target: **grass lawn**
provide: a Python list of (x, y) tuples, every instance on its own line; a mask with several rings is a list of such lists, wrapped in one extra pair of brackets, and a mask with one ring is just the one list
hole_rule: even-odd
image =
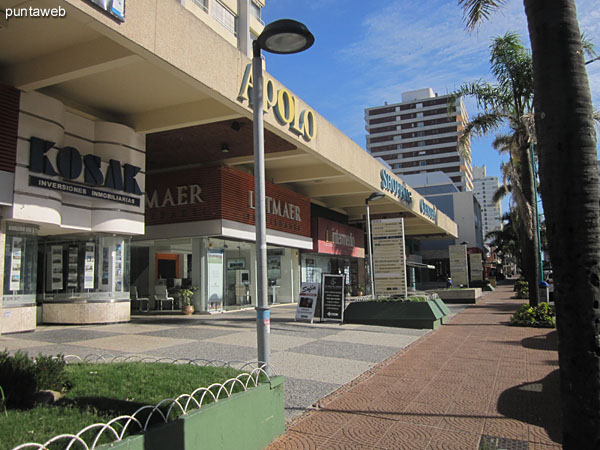
[[(242, 373), (236, 369), (155, 363), (133, 363), (95, 364), (79, 364), (67, 365), (65, 370), (72, 387), (60, 401), (51, 406), (38, 406), (27, 410), (7, 409), (6, 414), (0, 410), (0, 450), (8, 450), (27, 442), (43, 443), (54, 436), (65, 433), (75, 434), (87, 426), (99, 422), (106, 422), (121, 415), (131, 414), (141, 407), (147, 405), (155, 405), (164, 399), (177, 397), (182, 394), (190, 394), (199, 387), (207, 387), (216, 382), (223, 382)], [(137, 433), (140, 429), (134, 424), (130, 424), (131, 435)], [(51, 450), (62, 449), (67, 441), (63, 440), (61, 446), (50, 446)], [(82, 448), (76, 443), (73, 448)], [(161, 409), (166, 412), (168, 405)], [(234, 391), (241, 391), (238, 386)]]

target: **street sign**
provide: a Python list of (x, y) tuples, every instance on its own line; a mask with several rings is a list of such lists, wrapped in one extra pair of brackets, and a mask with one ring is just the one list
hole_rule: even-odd
[(321, 320), (330, 321), (336, 321), (343, 322), (344, 302), (345, 301), (344, 294), (345, 290), (344, 275), (339, 275), (323, 274), (322, 281), (322, 299)]

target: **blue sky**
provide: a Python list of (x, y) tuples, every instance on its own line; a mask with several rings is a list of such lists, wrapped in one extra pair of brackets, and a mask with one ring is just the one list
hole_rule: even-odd
[[(282, 18), (291, 18), (305, 23), (315, 36), (315, 44), (311, 49), (296, 55), (282, 55), (265, 54), (267, 71), (280, 81), (348, 136), (365, 148), (364, 108), (387, 102), (393, 103), (401, 101), (401, 92), (428, 87), (441, 95), (452, 91), (465, 82), (480, 79), (493, 81), (489, 69), (489, 45), (492, 38), (510, 31), (519, 33), (529, 48), (523, 1), (509, 0), (504, 8), (476, 31), (470, 34), (464, 30), (461, 11), (456, 0), (318, 0), (308, 1), (286, 0), (267, 0), (261, 16), (266, 23)], [(577, 0), (576, 4), (581, 28), (600, 54), (600, 10), (597, 0)], [(473, 165), (486, 165), (488, 175), (500, 176), (500, 158), (490, 145), (492, 138), (475, 138), (472, 143)], [(587, 66), (595, 109), (600, 109), (600, 60)], [(476, 104), (470, 99), (464, 99), (470, 117), (477, 113)], [(503, 210), (508, 208), (505, 200)]]

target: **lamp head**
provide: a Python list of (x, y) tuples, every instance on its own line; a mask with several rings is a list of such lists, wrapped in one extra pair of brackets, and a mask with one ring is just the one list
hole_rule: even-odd
[(267, 25), (255, 41), (255, 45), (259, 45), (259, 48), (272, 53), (281, 54), (288, 54), (301, 52), (311, 47), (314, 42), (314, 37), (305, 25), (294, 20), (288, 19), (281, 19)]
[(384, 194), (380, 192), (373, 192), (365, 201), (365, 203), (367, 203), (379, 200), (385, 197), (385, 194)]

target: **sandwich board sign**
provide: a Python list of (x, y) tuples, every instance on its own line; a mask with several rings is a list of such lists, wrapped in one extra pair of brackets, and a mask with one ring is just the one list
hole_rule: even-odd
[(330, 321), (336, 321), (343, 322), (344, 302), (345, 302), (344, 293), (345, 292), (344, 275), (323, 274), (322, 279), (322, 297), (321, 320)]
[(309, 320), (312, 325), (318, 299), (320, 284), (316, 283), (302, 282), (301, 285), (298, 304), (295, 317), (295, 321), (302, 320)]

